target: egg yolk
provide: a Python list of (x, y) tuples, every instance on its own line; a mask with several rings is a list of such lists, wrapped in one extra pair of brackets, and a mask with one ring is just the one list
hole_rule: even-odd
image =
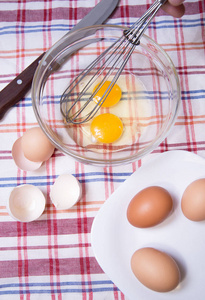
[[(102, 107), (110, 107), (114, 105), (120, 101), (122, 93), (120, 87), (116, 84), (114, 84), (114, 85), (104, 102), (103, 101)], [(95, 102), (100, 104), (100, 102), (104, 94), (109, 86), (111, 82), (112, 81), (106, 81), (102, 86), (96, 93), (96, 94), (93, 99)], [(99, 85), (99, 84), (94, 87), (93, 93), (95, 92)]]
[(93, 120), (90, 128), (92, 136), (99, 142), (104, 143), (112, 143), (119, 139), (123, 131), (123, 124), (119, 117), (113, 114), (109, 113), (105, 113), (97, 116)]

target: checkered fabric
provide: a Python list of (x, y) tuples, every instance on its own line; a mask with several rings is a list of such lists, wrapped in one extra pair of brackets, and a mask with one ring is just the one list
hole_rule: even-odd
[[(56, 150), (53, 156), (38, 170), (34, 172), (21, 171), (15, 164), (11, 155), (11, 151), (14, 141), (28, 129), (38, 124), (32, 108), (30, 92), (4, 116), (0, 123), (0, 299), (7, 300), (19, 299), (23, 300), (38, 299), (103, 300), (126, 300), (126, 296), (118, 289), (102, 270), (93, 254), (90, 233), (93, 220), (100, 208), (106, 200), (124, 181), (146, 161), (151, 157), (165, 151), (176, 150), (185, 150), (193, 152), (205, 157), (205, 29), (205, 0), (185, 0), (186, 14), (179, 20), (165, 14), (161, 9), (145, 33), (159, 43), (171, 58), (179, 75), (182, 95), (178, 118), (167, 138), (150, 154), (141, 160), (126, 165), (115, 167), (96, 167), (80, 163)], [(97, 0), (0, 0), (0, 90), (43, 52), (49, 48), (78, 22), (100, 1)], [(46, 208), (40, 220), (29, 223), (22, 223), (14, 221), (7, 213), (6, 205), (11, 191), (14, 187), (25, 183), (34, 185), (40, 188), (46, 197)], [(71, 209), (64, 211), (57, 211), (52, 204), (49, 197), (50, 187), (58, 176), (64, 173), (73, 174), (81, 182), (83, 193), (82, 199)], [(121, 0), (119, 6), (106, 23), (128, 26), (144, 13), (152, 1), (148, 0)]]

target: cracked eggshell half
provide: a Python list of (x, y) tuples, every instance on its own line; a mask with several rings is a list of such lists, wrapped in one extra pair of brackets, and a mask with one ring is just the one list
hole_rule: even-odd
[(51, 188), (50, 197), (52, 202), (57, 209), (68, 209), (75, 205), (79, 200), (81, 198), (82, 192), (81, 186), (79, 182), (73, 175), (69, 174), (61, 174), (55, 181)]
[(24, 184), (26, 185), (20, 185), (14, 188), (11, 193), (7, 204), (7, 210), (11, 217), (18, 221), (23, 222), (30, 222), (35, 220), (39, 218), (42, 214), (45, 208), (46, 201), (44, 196), (42, 192), (35, 186), (28, 184)]
[(27, 159), (24, 155), (21, 145), (22, 137), (19, 137), (14, 143), (12, 149), (12, 156), (14, 161), (17, 166), (18, 167), (22, 170), (27, 171), (34, 171), (38, 169), (39, 169), (42, 164), (42, 162), (34, 162)]

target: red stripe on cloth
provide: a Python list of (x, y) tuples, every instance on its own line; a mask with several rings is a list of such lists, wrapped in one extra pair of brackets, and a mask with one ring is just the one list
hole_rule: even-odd
[[(194, 124), (191, 124), (189, 128), (190, 132), (190, 138), (191, 138), (194, 145), (196, 145), (196, 140)], [(183, 81), (184, 85), (182, 88), (182, 90), (186, 90), (188, 91), (190, 90), (189, 85), (189, 78), (185, 73), (183, 77), (184, 79)], [(187, 99), (186, 103), (188, 108), (187, 112), (189, 116), (193, 116), (192, 103), (191, 99)], [(185, 50), (183, 48), (182, 53), (183, 65), (185, 70), (187, 70), (187, 54)], [(185, 42), (185, 38), (184, 36), (183, 27), (180, 19), (179, 22), (181, 26), (179, 26), (181, 41), (184, 45)], [(195, 152), (194, 149), (189, 149), (194, 152)]]
[[(89, 249), (88, 247), (84, 247), (86, 255), (86, 259), (87, 275), (88, 282), (90, 282), (89, 287), (90, 290), (92, 291), (92, 287), (91, 282), (92, 284), (92, 279), (91, 275), (92, 271), (91, 269), (92, 267), (90, 263), (91, 263), (89, 257), (90, 256)], [(86, 193), (85, 180), (83, 180), (83, 189), (84, 193), (82, 199), (82, 200), (85, 204), (89, 199), (86, 199)], [(86, 234), (84, 239), (84, 243), (88, 244), (89, 242), (89, 236), (90, 235)], [(85, 174), (85, 168), (84, 164), (80, 164), (81, 168), (81, 174)], [(86, 216), (86, 228), (83, 230), (88, 230), (88, 220)], [(90, 299), (93, 299), (93, 292), (91, 292), (89, 295)]]
[[(77, 7), (73, 8), (67, 7), (57, 7), (59, 8), (54, 8), (48, 12), (49, 16), (47, 20), (49, 19), (56, 20), (64, 19), (69, 21), (74, 20), (74, 21), (79, 20), (89, 13), (92, 7)], [(145, 12), (149, 5), (128, 5), (124, 6), (119, 6), (112, 15), (112, 19), (119, 18), (124, 18), (127, 14), (127, 16), (136, 18), (140, 17)], [(32, 10), (25, 10), (24, 19), (25, 22), (38, 22), (43, 20), (45, 15), (45, 10), (40, 9)], [(4, 11), (0, 11), (0, 20), (4, 22), (12, 22), (19, 21), (19, 14), (18, 10)], [(202, 6), (198, 1), (190, 3), (185, 3), (186, 11), (186, 15), (192, 15), (201, 13)], [(167, 14), (162, 10), (158, 11), (158, 16), (165, 15)]]
[(199, 5), (199, 9), (201, 16), (201, 26), (202, 36), (204, 51), (205, 53), (205, 24), (204, 17), (205, 5), (205, 1), (199, 1), (198, 4)]
[[(84, 243), (88, 245), (88, 234), (85, 233), (88, 231), (88, 220), (87, 216), (86, 211), (82, 211), (80, 208), (82, 204), (81, 203), (86, 201), (85, 185), (85, 181), (83, 181), (82, 186), (82, 196), (81, 200), (77, 204), (77, 210), (78, 222), (80, 231), (78, 233), (78, 239), (80, 244)], [(85, 247), (79, 247), (79, 254), (80, 258), (79, 259), (80, 263), (81, 277), (81, 281), (84, 282), (91, 282), (91, 275), (90, 277), (92, 265), (90, 263), (89, 252), (89, 248)], [(80, 162), (76, 162), (75, 165), (75, 173), (77, 174), (82, 173), (80, 174), (85, 174), (85, 172), (84, 165), (79, 163)], [(82, 299), (87, 299), (87, 297), (85, 293), (82, 294)], [(92, 292), (90, 292), (88, 296), (92, 298)], [(92, 290), (92, 288), (89, 284), (89, 289)], [(86, 288), (82, 283), (82, 288)]]
[[(55, 274), (57, 283), (58, 282), (60, 282), (60, 272), (59, 261), (58, 242), (58, 229), (57, 214), (57, 210), (53, 210), (52, 218), (53, 218), (52, 224), (53, 234), (53, 240), (51, 244), (49, 245), (51, 246), (55, 245), (55, 246), (54, 250), (50, 252), (52, 254), (53, 252), (53, 271), (54, 271), (53, 275)], [(55, 168), (55, 157), (53, 157), (52, 160), (52, 164), (47, 163), (46, 167), (47, 175), (52, 177), (53, 178), (56, 173)], [(53, 116), (52, 117), (51, 119), (55, 120), (55, 111), (54, 106), (52, 103), (50, 106), (49, 114)], [(53, 80), (51, 80), (50, 85), (50, 89), (52, 94), (54, 94), (54, 84)], [(58, 294), (58, 300), (60, 300), (62, 299), (61, 290), (60, 286), (59, 285)], [(50, 186), (51, 185), (47, 186), (47, 195), (51, 194), (50, 193)], [(49, 35), (49, 42), (51, 45), (51, 39), (52, 41), (50, 34)]]
[[(83, 227), (79, 225), (79, 221), (78, 218), (74, 219), (62, 219), (56, 220), (56, 221), (55, 225), (57, 229), (58, 235), (70, 234), (85, 233), (90, 233), (91, 228), (93, 220), (93, 218), (87, 217), (86, 220), (86, 228), (85, 226)], [(27, 236), (39, 236), (46, 235), (50, 226), (50, 220), (43, 220), (41, 221), (36, 221), (31, 223), (27, 223)], [(18, 227), (19, 222), (0, 222), (0, 237), (14, 237), (18, 235)], [(52, 232), (49, 233), (52, 234)]]
[[(14, 260), (10, 261), (0, 261), (0, 267), (1, 271), (0, 274), (0, 278), (4, 278), (17, 277), (24, 277), (27, 273), (31, 276), (43, 276), (50, 275), (51, 261), (48, 259), (35, 259), (31, 260), (19, 259), (18, 261)], [(93, 256), (88, 258), (71, 258), (59, 259), (59, 270), (61, 275), (72, 275), (76, 274), (78, 275), (82, 274), (82, 264), (86, 266), (86, 260), (89, 260), (89, 270), (90, 274), (99, 274), (104, 273)]]
[[(47, 274), (50, 275), (50, 280), (51, 284), (54, 282), (60, 282), (59, 274), (60, 274), (59, 268), (58, 249), (58, 224), (56, 211), (57, 210), (53, 209), (50, 215), (49, 211), (46, 211), (47, 215), (47, 228), (46, 236), (47, 234), (48, 252), (48, 259), (49, 263), (48, 267)], [(43, 25), (48, 28), (52, 27), (51, 26), (52, 14), (52, 1), (46, 0), (44, 2)], [(46, 51), (47, 48), (51, 47), (52, 43), (52, 37), (51, 32), (49, 29), (48, 32), (43, 32), (43, 47)], [(49, 177), (55, 175), (55, 159), (53, 156), (52, 161), (52, 168), (49, 163), (46, 163), (46, 175)], [(53, 93), (53, 81), (52, 79), (46, 87), (48, 94)], [(48, 117), (52, 119), (51, 114), (53, 118), (53, 105), (51, 104), (48, 108), (47, 113), (48, 111)], [(56, 299), (56, 297), (61, 300), (61, 293), (59, 288), (58, 296), (57, 294), (56, 296), (53, 289), (51, 296), (51, 299)], [(50, 187), (48, 184), (47, 189), (47, 195), (51, 194), (50, 193)], [(55, 248), (52, 247), (55, 245)]]
[(81, 247), (91, 247), (91, 244), (89, 243), (78, 244), (80, 243), (76, 244), (60, 245), (44, 245), (28, 246), (28, 245), (24, 247), (25, 246), (16, 247), (18, 246), (10, 247), (0, 247), (0, 251), (12, 251), (21, 250), (26, 248), (28, 250), (44, 250), (49, 248), (56, 249), (56, 248), (61, 249), (67, 249)]
[[(180, 45), (179, 34), (177, 23), (177, 20), (174, 20), (175, 26), (175, 35), (177, 50), (178, 66), (178, 68), (182, 68), (183, 70), (182, 58), (180, 49), (178, 45)], [(190, 143), (190, 139), (189, 132), (186, 126), (186, 138), (188, 143)], [(185, 115), (187, 115), (186, 108), (186, 104), (183, 100), (182, 104), (183, 110)], [(184, 78), (180, 76), (180, 85), (183, 91), (184, 88), (183, 79)]]
[[(28, 265), (26, 261), (23, 269), (22, 261), (27, 260), (25, 256), (26, 251), (25, 247), (27, 242), (26, 237), (26, 233), (25, 228), (26, 224), (17, 223), (17, 244), (19, 248), (18, 253), (17, 251), (18, 256), (18, 260), (17, 264), (18, 268), (18, 276), (20, 285), (19, 289), (21, 293), (22, 285), (28, 283)], [(18, 1), (17, 18), (17, 28), (21, 28), (21, 34), (16, 36), (16, 48), (20, 55), (16, 57), (16, 72), (19, 73), (24, 67), (24, 58), (25, 38), (24, 34), (25, 10), (25, 5), (24, 1)], [(25, 128), (25, 108), (22, 104), (21, 106), (17, 107), (16, 114), (17, 123), (20, 124), (20, 127)], [(25, 175), (25, 171), (18, 170), (17, 173), (18, 178), (21, 178), (21, 172)], [(24, 300), (24, 295), (20, 294), (20, 300)], [(24, 246), (24, 250), (21, 250), (21, 246)], [(17, 184), (22, 184), (22, 182), (17, 182)], [(27, 296), (26, 298), (28, 300), (30, 299)], [(17, 134), (19, 138), (19, 134), (17, 133)], [(21, 180), (16, 180), (19, 181)]]
[(28, 257), (27, 240), (27, 227), (25, 222), (23, 225), (22, 223), (23, 227), (23, 245), (24, 249), (22, 249), (23, 253), (23, 255), (25, 263), (25, 270), (24, 272), (26, 290), (26, 299), (29, 300), (30, 300), (29, 285), (29, 278), (28, 261)]
[[(153, 1), (147, 1), (147, 4), (143, 5), (130, 5), (126, 7), (127, 12), (130, 18), (137, 18), (142, 16), (149, 7), (150, 5)], [(199, 14), (200, 12), (200, 8), (198, 4), (198, 1), (188, 2), (185, 1), (186, 15), (190, 15)], [(122, 17), (121, 12), (122, 14), (123, 7), (119, 6), (115, 11), (112, 16), (113, 19)], [(167, 15), (162, 9), (158, 11), (157, 16)]]

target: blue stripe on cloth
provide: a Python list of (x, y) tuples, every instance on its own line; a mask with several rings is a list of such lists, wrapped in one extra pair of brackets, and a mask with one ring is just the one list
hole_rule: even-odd
[[(193, 27), (193, 28), (198, 26), (201, 27), (201, 22), (205, 22), (205, 18), (196, 18), (198, 19), (193, 19), (191, 20), (187, 19), (173, 20), (169, 20), (155, 21), (148, 26), (151, 28), (159, 29), (168, 28), (182, 28), (180, 27), (186, 28)], [(114, 22), (116, 23), (112, 23), (112, 25), (127, 26), (129, 27), (130, 26), (134, 23), (132, 22), (127, 22), (129, 23), (121, 22)], [(175, 21), (176, 22), (180, 22), (180, 23), (176, 25)]]
[(23, 25), (15, 26), (4, 26), (0, 28), (0, 32), (4, 30), (18, 29), (22, 29), (24, 30), (25, 28), (30, 29), (36, 29), (38, 30), (44, 28), (44, 29), (48, 28), (52, 29), (52, 28), (56, 29), (54, 28), (59, 28), (60, 26), (61, 30), (64, 26), (66, 30), (67, 29), (72, 26), (70, 26), (65, 24), (58, 24), (54, 25), (33, 25), (27, 26), (29, 25), (21, 26)]
[[(43, 25), (36, 25), (30, 26), (32, 25), (18, 26), (5, 26), (1, 28), (0, 29), (0, 35), (9, 34), (15, 34), (20, 32), (23, 30), (24, 33), (35, 33), (49, 31), (66, 31), (70, 30), (73, 26), (71, 26), (64, 24), (57, 24), (53, 25), (47, 25), (49, 26)], [(166, 28), (175, 28), (176, 26), (175, 21), (173, 20), (163, 20), (161, 21), (156, 21), (150, 24), (150, 28), (155, 28), (159, 29)], [(198, 18), (196, 19), (191, 19), (193, 20), (186, 19), (180, 20), (180, 24), (177, 25), (177, 27), (182, 27), (186, 28), (191, 27), (201, 26), (201, 22), (205, 20), (205, 18)], [(131, 26), (133, 23), (130, 22), (125, 24), (117, 22), (111, 24), (116, 25), (120, 25)]]
[(50, 31), (69, 31), (73, 26), (66, 25), (62, 24), (59, 24), (55, 25), (51, 25), (47, 26), (45, 25), (27, 26), (7, 26), (0, 28), (0, 35), (11, 34), (21, 33), (22, 31), (25, 33), (34, 33)]
[(63, 289), (57, 290), (53, 289), (49, 290), (31, 290), (31, 289), (23, 291), (21, 290), (11, 291), (11, 290), (3, 292), (0, 291), (0, 295), (5, 295), (20, 294), (18, 295), (27, 294), (45, 294), (62, 293), (81, 293), (98, 292), (115, 291), (119, 291), (119, 289), (118, 288), (114, 286), (114, 287), (95, 288), (85, 289)]
[(41, 286), (64, 286), (69, 285), (67, 286), (74, 285), (90, 285), (109, 284), (113, 284), (112, 281), (108, 280), (100, 280), (98, 281), (82, 281), (76, 282), (78, 281), (68, 282), (69, 281), (63, 282), (59, 282), (61, 283), (55, 282), (52, 283), (48, 282), (42, 282), (24, 283), (20, 283), (2, 284), (0, 286), (0, 290), (1, 288), (16, 287), (27, 287), (32, 286), (30, 287)]
[[(112, 173), (112, 174), (111, 178), (108, 173), (108, 177), (106, 178), (103, 177), (107, 174), (103, 172), (93, 172), (91, 173), (86, 173), (75, 175), (78, 179), (80, 183), (97, 182), (118, 182), (120, 183), (125, 181), (127, 177), (129, 177), (132, 173), (128, 172), (126, 173)], [(57, 179), (58, 175), (54, 176), (27, 176), (26, 179), (27, 184), (32, 184), (36, 186), (43, 186), (52, 185), (53, 183), (53, 179)], [(16, 186), (16, 182), (25, 179), (23, 176), (21, 177), (10, 177), (0, 178), (0, 187), (14, 187)], [(98, 176), (97, 178), (95, 177)]]
[[(63, 293), (70, 293), (89, 292), (93, 292), (114, 291), (120, 291), (117, 287), (113, 285), (113, 282), (108, 280), (103, 280), (105, 281), (99, 280), (101, 281), (97, 281), (77, 282), (78, 281), (73, 282), (49, 283), (49, 282), (27, 283), (20, 283), (2, 284), (0, 285), (0, 289), (6, 289), (4, 290), (0, 290), (0, 295), (19, 294), (28, 294), (49, 293), (47, 294), (60, 292)], [(73, 286), (81, 286), (83, 285), (87, 285), (92, 286), (92, 288), (73, 288)], [(12, 288), (25, 288), (25, 290), (15, 290)], [(93, 287), (94, 285), (95, 286), (97, 285), (100, 287)], [(39, 288), (37, 289), (30, 289), (32, 288)], [(108, 285), (105, 288), (104, 285)], [(42, 287), (46, 287), (43, 290)], [(48, 289), (49, 286), (52, 289)]]
[[(186, 100), (187, 98), (196, 99), (205, 99), (205, 90), (198, 90), (192, 91), (188, 90), (190, 91), (183, 91), (181, 92), (182, 96), (181, 100)], [(32, 107), (32, 104), (31, 97), (25, 97), (23, 103), (22, 101), (15, 105), (17, 107)], [(60, 103), (60, 96), (58, 95), (54, 96), (47, 96), (47, 98), (49, 98), (54, 99), (50, 102), (54, 104), (55, 102), (56, 104)], [(150, 96), (147, 96), (148, 99), (152, 99), (155, 94), (159, 92), (148, 92), (148, 91), (144, 93)], [(163, 95), (163, 91), (161, 94)], [(152, 93), (153, 95), (151, 98)]]

